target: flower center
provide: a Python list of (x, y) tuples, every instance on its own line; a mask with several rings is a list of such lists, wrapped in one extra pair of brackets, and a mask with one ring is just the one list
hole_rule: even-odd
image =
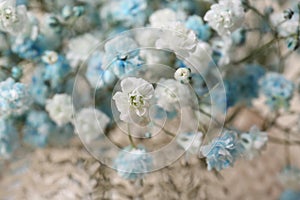
[(129, 101), (130, 105), (134, 107), (139, 109), (140, 108), (144, 106), (145, 104), (144, 97), (138, 93), (134, 91), (135, 92), (130, 93), (129, 96)]

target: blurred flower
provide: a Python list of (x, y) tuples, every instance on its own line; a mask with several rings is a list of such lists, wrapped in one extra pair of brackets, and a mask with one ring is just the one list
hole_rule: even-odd
[(169, 112), (173, 112), (186, 106), (191, 106), (191, 108), (194, 104), (193, 97), (190, 87), (177, 81), (173, 79), (161, 79), (157, 84), (157, 86), (155, 90), (155, 96), (157, 100), (157, 105), (165, 110)]
[(289, 102), (293, 96), (294, 84), (290, 81), (286, 79), (283, 75), (274, 72), (270, 72), (265, 75), (265, 77), (261, 80), (260, 84), (262, 93), (267, 97), (266, 103), (271, 109), (276, 110), (282, 107), (284, 108), (288, 108), (289, 106)]
[(238, 45), (236, 46), (240, 46), (244, 44), (245, 44), (246, 40), (246, 36), (247, 32), (244, 28), (240, 28), (236, 30), (232, 33), (231, 37), (233, 44)]
[(152, 98), (154, 97), (154, 89), (152, 85), (148, 82), (140, 78), (129, 77), (122, 80), (121, 83), (122, 92), (116, 92), (113, 97), (117, 108), (120, 113), (120, 119), (126, 122), (131, 122), (144, 123), (148, 121), (148, 110), (151, 105)]
[(180, 81), (182, 83), (189, 83), (191, 78), (191, 70), (188, 68), (178, 68), (174, 74), (174, 78), (178, 81)]
[(54, 122), (59, 126), (61, 126), (71, 122), (72, 118), (73, 108), (70, 95), (65, 94), (57, 94), (51, 99), (49, 99), (47, 100), (45, 108), (49, 114), (49, 115)]
[(31, 99), (28, 93), (26, 86), (24, 84), (17, 82), (17, 83), (11, 78), (9, 78), (5, 81), (0, 82), (0, 116), (2, 117), (6, 117), (12, 115), (17, 115), (21, 114), (26, 110), (27, 110), (30, 105), (31, 101)]
[(104, 68), (107, 69), (111, 70), (117, 77), (121, 78), (126, 75), (128, 75), (134, 72), (138, 69), (140, 68), (143, 63), (139, 56), (138, 44), (131, 38), (127, 37), (123, 38), (118, 38), (118, 37), (114, 39), (109, 41), (105, 44), (105, 55), (103, 63)]
[(42, 111), (38, 111), (32, 110), (27, 114), (25, 125), (23, 129), (24, 137), (24, 142), (35, 147), (45, 147), (47, 144), (49, 135), (53, 132), (58, 131), (46, 112)]
[(18, 142), (18, 136), (16, 128), (14, 126), (13, 121), (9, 119), (7, 120), (0, 118), (0, 157), (9, 158), (11, 154), (16, 147), (16, 145)]
[(286, 166), (281, 172), (278, 177), (282, 185), (286, 188), (298, 191), (300, 190), (300, 169), (296, 167), (290, 166)]
[(229, 131), (225, 130), (225, 132), (220, 137), (216, 138), (208, 145), (201, 147), (201, 151), (202, 153), (206, 158), (206, 159), (208, 170), (212, 170), (214, 168), (218, 171), (229, 167), (233, 165), (237, 159), (238, 158), (240, 157), (243, 151), (243, 148), (239, 142), (236, 133), (232, 131)]
[(240, 137), (241, 143), (246, 151), (244, 153), (249, 160), (253, 159), (254, 157), (259, 155), (261, 150), (265, 147), (268, 141), (268, 136), (266, 132), (261, 132), (256, 126), (252, 126), (249, 132), (250, 133), (242, 133)]
[(244, 14), (244, 9), (242, 5), (240, 0), (220, 0), (218, 4), (214, 4), (212, 5), (210, 10), (205, 14), (204, 19), (213, 29), (217, 31), (220, 36), (227, 35), (238, 28), (241, 24), (243, 22), (245, 13)]
[(150, 17), (149, 16), (149, 21), (151, 26), (157, 28), (166, 28), (170, 23), (178, 21), (177, 20), (176, 12), (173, 11), (173, 10), (166, 8), (164, 9), (158, 10), (152, 13)]
[(33, 99), (35, 103), (39, 104), (40, 105), (45, 105), (46, 101), (50, 94), (50, 90), (49, 85), (47, 85), (43, 78), (44, 76), (44, 69), (41, 68), (41, 67), (37, 67), (39, 68), (36, 68), (32, 76), (32, 78), (31, 83), (29, 88), (29, 92)]
[(99, 136), (100, 136), (105, 133), (105, 130), (110, 121), (110, 118), (105, 115), (104, 113), (97, 109), (91, 108), (85, 108), (81, 110), (75, 115), (75, 118), (73, 122), (73, 123), (76, 128), (76, 132), (80, 135), (80, 137), (84, 142), (89, 143), (91, 142)]
[(300, 198), (300, 191), (288, 190), (286, 190), (280, 195), (279, 200), (299, 200)]
[(196, 15), (192, 15), (194, 16), (190, 16), (185, 23), (186, 27), (189, 29), (194, 31), (199, 39), (204, 41), (208, 41), (212, 35), (211, 30), (208, 24), (204, 24), (204, 23), (201, 17)]
[(145, 149), (141, 147), (135, 148), (129, 146), (125, 148), (118, 154), (118, 155), (114, 161), (114, 167), (118, 172), (119, 175), (125, 179), (134, 180), (143, 178), (145, 174), (151, 170), (153, 165), (153, 160), (150, 154), (147, 153)]

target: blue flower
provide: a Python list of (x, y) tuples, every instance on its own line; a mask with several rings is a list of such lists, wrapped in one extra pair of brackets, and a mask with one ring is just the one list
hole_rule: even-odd
[(122, 78), (122, 77), (130, 74), (135, 72), (137, 70), (142, 66), (143, 62), (140, 57), (137, 43), (132, 39), (128, 37), (124, 38), (117, 38), (110, 41), (105, 44), (105, 57), (103, 66), (105, 68), (109, 67), (109, 71), (110, 69), (117, 77)]
[(1, 117), (5, 117), (16, 114), (17, 115), (21, 114), (26, 110), (27, 110), (31, 102), (31, 99), (28, 93), (26, 86), (23, 84), (18, 82), (16, 83), (12, 78), (8, 78), (6, 81), (0, 82), (0, 115)]
[[(50, 83), (51, 88), (53, 89), (57, 88), (63, 84), (64, 78), (70, 73), (71, 69), (69, 64), (65, 58), (61, 55), (56, 55), (53, 61), (46, 62), (45, 67), (44, 81), (45, 80), (50, 82)], [(55, 55), (55, 52), (45, 52), (45, 54), (49, 53), (53, 54), (54, 53)], [(54, 55), (50, 55), (48, 56), (52, 56)]]
[(0, 118), (0, 157), (8, 158), (16, 147), (17, 146), (18, 138), (17, 130), (16, 130), (12, 121), (3, 119)]
[(279, 199), (282, 200), (299, 200), (300, 198), (300, 191), (296, 191), (287, 189), (287, 190), (284, 191), (281, 195)]
[(238, 29), (232, 33), (231, 37), (234, 44), (238, 46), (240, 46), (244, 44), (245, 44), (246, 40), (246, 36), (247, 32), (245, 29), (241, 28), (239, 29)]
[(103, 56), (101, 52), (95, 52), (91, 57), (88, 62), (87, 70), (86, 72), (86, 76), (92, 87), (97, 88), (101, 88), (105, 86), (110, 86), (114, 84), (117, 78), (116, 77), (110, 70), (104, 70), (102, 67), (102, 60)]
[(214, 168), (218, 171), (233, 166), (234, 162), (241, 156), (244, 150), (242, 146), (239, 142), (236, 133), (232, 131), (228, 131), (226, 130), (223, 134), (223, 135), (219, 137), (214, 139), (211, 143), (207, 145), (202, 147), (201, 150), (202, 154), (206, 157), (206, 159), (208, 170), (212, 170)]
[(294, 85), (293, 82), (292, 82), (288, 80), (282, 75), (274, 72), (270, 72), (262, 79), (260, 85), (261, 85), (261, 89), (262, 93), (267, 97), (266, 103), (271, 109), (276, 110), (282, 107), (286, 109), (289, 107), (289, 102), (293, 96)]
[(188, 18), (185, 24), (187, 28), (192, 30), (195, 31), (196, 34), (199, 39), (204, 41), (208, 41), (210, 38), (212, 34), (211, 30), (208, 24), (204, 24), (204, 23), (201, 17), (197, 16), (198, 15), (193, 15)]
[(38, 68), (37, 68), (34, 73), (32, 77), (32, 81), (29, 88), (29, 91), (35, 103), (42, 105), (45, 105), (46, 101), (50, 94), (50, 90), (49, 85), (46, 84), (43, 78), (44, 74), (44, 69)]
[(11, 50), (15, 53), (20, 57), (24, 59), (37, 60), (42, 53), (43, 50), (37, 45), (36, 41), (33, 40), (27, 37), (25, 38), (16, 38), (14, 41), (14, 42), (11, 47)]
[(145, 173), (149, 172), (152, 168), (153, 162), (152, 157), (146, 151), (143, 147), (133, 148), (132, 146), (128, 146), (122, 150), (114, 161), (114, 167), (118, 172), (118, 174), (122, 177), (126, 179), (133, 180), (139, 179), (144, 177)]
[(119, 4), (117, 8), (113, 14), (114, 18), (118, 21), (123, 22), (121, 23), (125, 26), (130, 26), (143, 25), (146, 19), (146, 12), (145, 12), (147, 8), (147, 1), (145, 0), (120, 0)]
[(53, 132), (58, 131), (55, 125), (51, 120), (46, 112), (42, 111), (35, 111), (33, 110), (28, 113), (23, 131), (24, 135), (24, 142), (30, 145), (37, 147), (43, 147), (47, 145), (49, 135)]

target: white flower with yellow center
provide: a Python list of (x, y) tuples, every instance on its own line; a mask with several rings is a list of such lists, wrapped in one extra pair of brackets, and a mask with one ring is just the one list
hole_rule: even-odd
[(191, 70), (188, 68), (181, 68), (177, 69), (174, 75), (174, 78), (178, 81), (182, 82), (183, 83), (188, 83), (190, 81), (191, 75)]
[(120, 113), (120, 120), (130, 123), (134, 122), (139, 123), (144, 123), (148, 121), (148, 111), (151, 104), (153, 98), (154, 90), (153, 85), (141, 78), (127, 77), (121, 81), (121, 86), (122, 92), (118, 91), (113, 97), (117, 108)]

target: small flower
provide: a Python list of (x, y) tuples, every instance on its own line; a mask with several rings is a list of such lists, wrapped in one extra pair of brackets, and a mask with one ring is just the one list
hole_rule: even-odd
[(219, 66), (223, 66), (228, 64), (230, 63), (232, 50), (233, 41), (231, 37), (224, 37), (221, 39), (216, 39), (212, 41), (213, 57), (214, 62)]
[(285, 167), (279, 175), (279, 177), (278, 175), (279, 180), (284, 187), (290, 189), (299, 191), (300, 189), (300, 169), (296, 167), (288, 166), (286, 167)]
[(285, 189), (281, 195), (280, 194), (279, 200), (296, 200), (300, 199), (300, 191), (287, 189), (286, 190)]
[(176, 140), (179, 145), (190, 153), (192, 154), (199, 155), (200, 153), (200, 146), (202, 143), (202, 139), (203, 135), (201, 132), (193, 133), (189, 132), (187, 133), (183, 133), (179, 134)]
[(45, 109), (47, 110), (52, 120), (59, 126), (65, 125), (71, 121), (72, 117), (73, 108), (70, 95), (64, 94), (56, 94), (52, 99), (48, 99), (46, 103)]
[(76, 132), (80, 135), (80, 137), (84, 142), (89, 143), (93, 141), (95, 139), (102, 134), (104, 134), (106, 128), (110, 121), (109, 117), (99, 110), (92, 108), (84, 108), (77, 113), (75, 119), (73, 123), (76, 128)]
[(271, 109), (276, 110), (282, 107), (284, 108), (288, 108), (289, 106), (289, 102), (293, 96), (294, 85), (293, 82), (292, 82), (288, 80), (282, 75), (274, 72), (270, 72), (262, 79), (260, 83), (262, 92), (266, 97), (267, 98), (266, 103)]
[(107, 42), (105, 45), (105, 55), (103, 63), (103, 68), (111, 70), (117, 77), (121, 78), (125, 76), (135, 72), (137, 70), (142, 66), (143, 62), (140, 58), (139, 54), (138, 45), (134, 39), (127, 37), (124, 38), (116, 38)]
[(236, 133), (232, 131), (228, 131), (226, 130), (223, 134), (223, 135), (215, 139), (208, 145), (201, 147), (201, 151), (202, 153), (206, 158), (206, 159), (208, 170), (212, 170), (214, 168), (218, 171), (219, 171), (233, 165), (237, 159), (238, 158), (240, 157), (243, 151), (243, 148), (239, 142)]
[(149, 107), (151, 106), (151, 102), (154, 95), (154, 89), (152, 85), (148, 82), (140, 78), (129, 77), (122, 80), (121, 83), (122, 92), (116, 92), (113, 97), (117, 108), (120, 113), (120, 119), (126, 122), (131, 122), (144, 123), (148, 121), (148, 115)]
[(14, 114), (19, 115), (26, 111), (30, 105), (31, 101), (31, 99), (28, 93), (26, 86), (23, 84), (18, 82), (16, 83), (12, 78), (8, 78), (6, 81), (0, 82), (0, 116), (3, 117), (7, 117)]
[(288, 20), (292, 18), (294, 14), (293, 10), (289, 9), (285, 10), (284, 11), (284, 19), (287, 19)]
[(213, 29), (217, 31), (220, 36), (227, 35), (238, 28), (241, 24), (243, 21), (245, 13), (244, 14), (244, 9), (242, 5), (240, 0), (220, 0), (218, 4), (214, 4), (212, 5), (210, 10), (205, 14), (204, 19)]
[(185, 23), (185, 24), (187, 28), (194, 31), (199, 39), (203, 41), (208, 41), (210, 38), (212, 34), (210, 27), (209, 28), (208, 24), (204, 24), (204, 23), (201, 17), (196, 15), (192, 15), (194, 16), (190, 16)]
[(250, 132), (241, 134), (240, 139), (241, 137), (241, 143), (243, 146), (245, 150), (245, 152), (244, 152), (247, 158), (251, 160), (252, 159), (256, 156), (260, 154), (260, 152), (266, 145), (268, 140), (268, 136), (267, 133), (263, 132), (262, 132), (255, 126), (253, 126), (250, 130)]
[(128, 146), (122, 150), (114, 161), (114, 167), (118, 172), (119, 175), (125, 179), (134, 180), (143, 178), (147, 172), (149, 172), (152, 168), (153, 164), (153, 160), (150, 154), (147, 153), (145, 149), (141, 147), (135, 148)]
[(178, 21), (177, 20), (176, 12), (173, 11), (173, 10), (166, 8), (167, 9), (158, 10), (153, 13), (152, 14), (149, 18), (150, 25), (153, 27), (158, 28), (166, 28), (172, 22)]
[(172, 79), (166, 79), (168, 80), (161, 79), (157, 84), (157, 86), (155, 90), (155, 96), (157, 100), (157, 105), (165, 110), (169, 112), (173, 112), (180, 108), (190, 106), (192, 107), (194, 104), (193, 97), (191, 91), (188, 86), (177, 81)]
[(16, 128), (14, 126), (13, 121), (8, 119), (8, 120), (1, 118), (0, 119), (0, 157), (7, 158), (9, 158), (14, 149), (17, 147), (18, 136)]
[(46, 112), (42, 111), (37, 111), (33, 110), (28, 113), (23, 131), (24, 135), (24, 142), (35, 147), (44, 147), (46, 146), (48, 142), (48, 138), (51, 133), (54, 132), (58, 131), (55, 125), (51, 120)]
[(46, 83), (43, 78), (44, 74), (44, 70), (40, 68), (36, 68), (36, 69), (33, 74), (31, 83), (29, 88), (29, 92), (33, 99), (35, 103), (39, 104), (40, 105), (45, 105), (46, 103), (46, 101), (50, 94), (50, 89)]
[(189, 83), (189, 82), (191, 78), (191, 70), (188, 68), (181, 68), (177, 69), (174, 75), (174, 78), (178, 81), (182, 82), (183, 83)]

